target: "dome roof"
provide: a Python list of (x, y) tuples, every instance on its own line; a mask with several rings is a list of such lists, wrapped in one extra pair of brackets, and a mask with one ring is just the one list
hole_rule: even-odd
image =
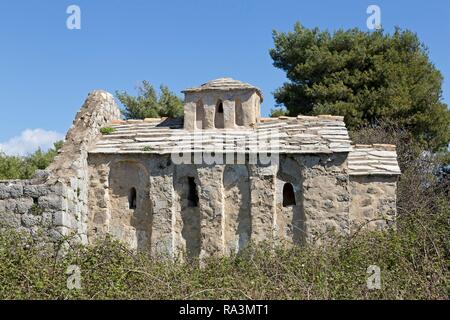
[(194, 92), (198, 92), (210, 90), (224, 91), (233, 90), (240, 90), (244, 89), (255, 90), (260, 97), (262, 102), (263, 98), (262, 93), (260, 89), (250, 84), (246, 83), (230, 78), (217, 78), (219, 79), (212, 80), (203, 84), (198, 87), (189, 88), (182, 91), (184, 93)]

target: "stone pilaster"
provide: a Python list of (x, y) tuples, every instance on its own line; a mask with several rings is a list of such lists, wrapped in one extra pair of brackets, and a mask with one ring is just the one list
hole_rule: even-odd
[(161, 172), (156, 172), (156, 174), (150, 174), (150, 199), (152, 207), (153, 216), (151, 241), (152, 255), (164, 258), (169, 257), (173, 257), (174, 252), (173, 233), (174, 205), (173, 174), (161, 174)]
[(265, 167), (259, 167), (255, 165), (249, 165), (250, 176), (251, 204), (252, 231), (251, 240), (256, 243), (263, 241), (268, 241), (272, 240), (274, 228), (274, 221), (276, 213), (275, 198), (276, 193), (275, 189), (276, 175), (275, 177), (276, 168), (271, 166)]
[(216, 97), (210, 96), (206, 96), (201, 100), (203, 101), (204, 113), (205, 118), (203, 123), (204, 127), (203, 129), (214, 129), (215, 127), (215, 122), (214, 124), (215, 119), (215, 115), (217, 99), (214, 98)]
[(247, 93), (241, 97), (241, 100), (243, 112), (243, 125), (247, 127), (252, 125), (256, 123), (256, 108), (257, 108), (255, 104), (254, 96), (256, 96), (256, 93), (250, 93)]
[(230, 129), (235, 128), (235, 116), (236, 118), (235, 111), (235, 101), (233, 100), (228, 100), (228, 99), (223, 101), (224, 115), (224, 126), (226, 129)]
[(189, 130), (194, 130), (196, 127), (196, 105), (195, 101), (189, 101), (191, 102), (186, 102), (184, 105), (184, 129)]
[(198, 167), (198, 176), (200, 183), (199, 201), (201, 216), (201, 238), (202, 236), (200, 257), (201, 259), (213, 255), (220, 255), (224, 253), (224, 199), (223, 182), (223, 166), (216, 165), (214, 166), (206, 166)]

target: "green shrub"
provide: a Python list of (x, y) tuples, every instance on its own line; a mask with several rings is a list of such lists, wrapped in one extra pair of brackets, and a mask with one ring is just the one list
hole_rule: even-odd
[[(55, 259), (50, 248), (44, 250), (39, 243), (14, 231), (0, 233), (0, 299), (251, 299), (448, 299), (449, 233), (448, 222), (450, 218), (450, 209), (448, 203), (442, 201), (434, 212), (419, 212), (402, 218), (397, 232), (392, 230), (384, 233), (370, 233), (360, 234), (350, 239), (339, 239), (336, 245), (320, 247), (272, 248), (267, 245), (251, 246), (238, 255), (220, 258), (209, 258), (202, 269), (194, 263), (179, 263), (152, 260), (148, 255), (131, 251), (119, 243), (108, 238), (86, 247), (74, 247), (62, 259)], [(373, 264), (380, 266), (382, 286), (381, 290), (368, 290), (366, 284), (368, 266)], [(81, 290), (66, 288), (67, 279), (66, 270), (69, 265), (78, 265), (81, 272)]]
[(36, 171), (46, 169), (52, 162), (58, 153), (58, 150), (63, 146), (63, 141), (59, 141), (54, 144), (54, 147), (45, 152), (39, 149), (34, 153), (24, 157), (14, 156), (8, 156), (0, 152), (0, 180), (15, 179), (30, 179)]
[(100, 133), (104, 135), (107, 135), (111, 134), (115, 132), (115, 129), (111, 127), (104, 127), (100, 129)]

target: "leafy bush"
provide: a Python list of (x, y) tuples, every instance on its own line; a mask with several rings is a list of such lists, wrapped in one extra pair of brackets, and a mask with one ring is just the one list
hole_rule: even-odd
[(31, 178), (34, 174), (36, 170), (42, 170), (46, 168), (53, 160), (64, 142), (60, 141), (55, 143), (53, 148), (45, 152), (39, 149), (34, 153), (25, 157), (13, 156), (8, 156), (0, 153), (0, 180), (13, 179), (27, 179)]
[(282, 108), (273, 108), (275, 109), (271, 109), (270, 113), (270, 117), (275, 118), (282, 116), (288, 116), (289, 114), (289, 113), (286, 109)]
[[(134, 253), (115, 241), (107, 239), (90, 246), (73, 248), (63, 259), (54, 259), (49, 248), (47, 252), (30, 238), (13, 232), (0, 233), (0, 299), (250, 299), (448, 299), (448, 257), (449, 239), (448, 224), (450, 213), (448, 204), (442, 203), (434, 214), (420, 213), (403, 220), (398, 232), (360, 234), (351, 239), (340, 239), (337, 246), (294, 248), (273, 248), (263, 245), (251, 247), (235, 257), (210, 258), (202, 269), (196, 265), (151, 260), (147, 255)], [(368, 290), (366, 285), (367, 267), (372, 264), (378, 265), (381, 269), (382, 288), (378, 290)], [(78, 265), (81, 272), (81, 289), (68, 290), (66, 270), (69, 265)]]

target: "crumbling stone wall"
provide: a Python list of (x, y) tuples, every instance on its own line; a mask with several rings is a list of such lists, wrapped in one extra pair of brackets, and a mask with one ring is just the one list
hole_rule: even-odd
[[(50, 175), (47, 183), (51, 184), (59, 182), (63, 184), (64, 188), (64, 197), (67, 202), (67, 208), (63, 212), (63, 224), (60, 229), (61, 234), (66, 236), (72, 233), (78, 235), (79, 239), (82, 243), (87, 243), (87, 219), (88, 211), (87, 198), (89, 182), (87, 158), (88, 158), (88, 148), (97, 139), (100, 134), (100, 129), (113, 120), (120, 118), (120, 111), (116, 104), (112, 95), (106, 92), (98, 90), (90, 93), (84, 104), (76, 116), (73, 125), (67, 134), (65, 142), (60, 153), (52, 164), (48, 168)], [(72, 223), (75, 219), (77, 223)]]
[(62, 237), (74, 234), (74, 240), (87, 244), (87, 204), (88, 180), (87, 165), (88, 149), (98, 136), (100, 128), (112, 120), (120, 117), (120, 110), (116, 105), (112, 95), (103, 91), (92, 91), (77, 115), (71, 128), (67, 134), (65, 142), (59, 154), (45, 173), (40, 172), (34, 179), (21, 181), (4, 181), (0, 183), (0, 224), (16, 226), (33, 234), (39, 229), (43, 230), (48, 233), (52, 240), (58, 240)]
[(362, 229), (375, 230), (382, 230), (395, 224), (396, 208), (396, 198), (397, 176), (386, 176), (375, 175), (371, 176), (350, 176), (351, 199), (350, 212), (351, 232), (353, 233)]
[(58, 228), (62, 223), (62, 213), (65, 208), (66, 204), (63, 200), (63, 186), (60, 184), (50, 185), (46, 185), (41, 178), (30, 180), (20, 180), (0, 181), (0, 227), (12, 228), (27, 232), (34, 236), (43, 235), (58, 240)]

